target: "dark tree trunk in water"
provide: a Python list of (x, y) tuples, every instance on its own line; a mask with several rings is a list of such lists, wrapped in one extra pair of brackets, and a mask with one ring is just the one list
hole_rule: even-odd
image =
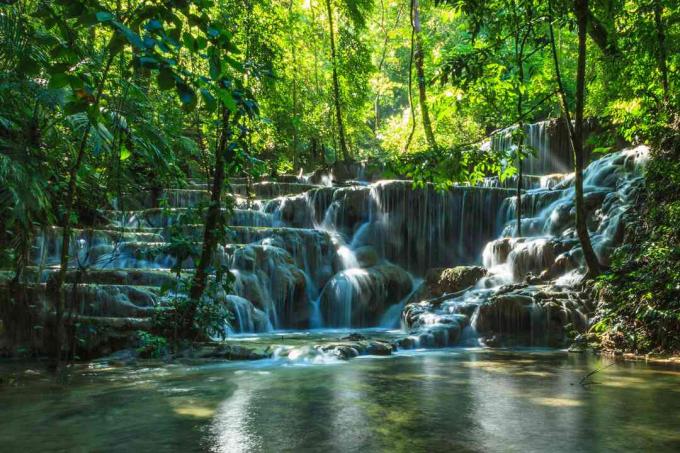
[(208, 274), (220, 236), (219, 232), (222, 227), (221, 201), (226, 172), (225, 168), (233, 159), (234, 151), (229, 145), (231, 132), (230, 119), (230, 111), (223, 107), (220, 139), (215, 152), (215, 165), (211, 191), (211, 201), (206, 216), (201, 257), (196, 268), (191, 284), (189, 296), (190, 302), (182, 320), (181, 333), (183, 337), (190, 338), (196, 333), (193, 325), (199, 301), (208, 285)]
[(428, 146), (432, 149), (436, 149), (437, 147), (432, 127), (427, 104), (426, 84), (424, 70), (424, 58), (418, 0), (412, 0), (412, 26), (415, 33), (415, 52), (414, 54), (419, 94), (419, 102), (425, 135)]
[(346, 162), (350, 161), (350, 156), (346, 138), (344, 124), (342, 116), (342, 111), (338, 76), (337, 65), (337, 59), (335, 41), (335, 34), (333, 20), (333, 10), (331, 4), (331, 0), (326, 0), (326, 5), (328, 17), (331, 52), (333, 89), (335, 109), (341, 151), (344, 161)]

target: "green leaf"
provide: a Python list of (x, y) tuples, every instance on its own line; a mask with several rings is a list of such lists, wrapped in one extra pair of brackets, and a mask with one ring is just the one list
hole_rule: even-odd
[(50, 79), (48, 84), (48, 88), (53, 89), (59, 89), (64, 87), (69, 84), (69, 78), (67, 74), (63, 73), (54, 73)]
[(182, 102), (184, 110), (189, 111), (193, 110), (196, 104), (197, 100), (196, 95), (193, 89), (185, 83), (178, 81), (176, 84), (177, 91), (181, 102)]
[(144, 46), (141, 38), (139, 35), (123, 24), (113, 19), (111, 22), (118, 32), (132, 45), (136, 48), (142, 50)]
[(75, 100), (77, 101), (72, 101), (67, 103), (64, 107), (64, 111), (67, 116), (73, 115), (84, 112), (88, 109), (88, 104), (83, 101)]
[(131, 153), (129, 149), (123, 144), (121, 147), (120, 156), (120, 161), (124, 161), (128, 159), (131, 155)]
[(172, 71), (166, 68), (161, 68), (158, 74), (157, 78), (158, 86), (160, 90), (165, 91), (171, 89), (175, 86), (175, 77)]
[(200, 91), (205, 104), (208, 111), (211, 112), (215, 111), (217, 107), (217, 101), (213, 95), (206, 89), (201, 89)]
[(145, 25), (145, 29), (150, 32), (160, 30), (163, 28), (161, 23), (160, 21), (156, 19), (152, 19)]
[(102, 22), (108, 22), (113, 20), (115, 16), (111, 13), (107, 11), (100, 11), (95, 14), (97, 21)]
[(214, 80), (219, 80), (222, 74), (222, 64), (216, 52), (211, 52), (209, 60), (209, 67), (210, 77)]
[(156, 58), (152, 57), (141, 56), (138, 61), (141, 67), (152, 69), (157, 69), (159, 66), (159, 62)]
[(19, 71), (29, 76), (33, 76), (39, 74), (41, 69), (40, 64), (33, 59), (29, 57), (24, 57), (19, 64)]
[(237, 105), (231, 93), (227, 90), (219, 87), (216, 91), (217, 96), (223, 105), (233, 112), (237, 110)]
[(236, 60), (228, 56), (225, 56), (224, 58), (226, 62), (236, 70), (240, 72), (244, 72), (244, 68), (243, 64)]

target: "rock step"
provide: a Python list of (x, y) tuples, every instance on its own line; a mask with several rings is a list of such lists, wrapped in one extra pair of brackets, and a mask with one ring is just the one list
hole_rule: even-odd
[[(291, 183), (305, 183), (305, 180), (296, 175), (288, 174), (276, 176), (267, 176), (256, 178), (251, 178), (251, 183), (268, 182)], [(189, 186), (201, 186), (208, 188), (211, 182), (206, 178), (191, 178), (187, 180)], [(248, 178), (244, 177), (228, 177), (228, 182), (231, 184), (248, 184)]]
[[(77, 278), (80, 284), (122, 285), (140, 287), (157, 287), (168, 286), (174, 284), (176, 280), (176, 274), (169, 269), (110, 268), (112, 269), (92, 269), (80, 273), (80, 275), (73, 271), (69, 271), (66, 275), (66, 282), (72, 284)], [(47, 282), (51, 276), (59, 272), (57, 268), (40, 269), (34, 266), (30, 266), (26, 268), (26, 277), (27, 281), (36, 281)], [(192, 273), (188, 270), (181, 273), (183, 277), (189, 277)]]
[[(139, 317), (149, 317), (161, 306), (163, 300), (160, 295), (160, 290), (159, 286), (141, 285), (128, 285), (93, 283), (81, 283), (76, 285), (75, 293), (73, 284), (67, 284), (64, 288), (70, 309), (81, 315), (100, 317), (118, 318)], [(32, 297), (38, 300), (42, 299), (46, 305), (50, 305), (48, 290), (46, 282), (33, 287)]]
[[(135, 210), (163, 206), (183, 208), (196, 206), (200, 203), (210, 201), (210, 191), (206, 188), (172, 189), (165, 189), (157, 194), (147, 191), (122, 196), (115, 207), (124, 210)], [(230, 193), (237, 197), (237, 203), (245, 203), (239, 197), (245, 198), (252, 194), (256, 199), (263, 198), (269, 199), (283, 196), (300, 194), (322, 186), (302, 183), (291, 183), (263, 182), (249, 185), (245, 184), (232, 184)]]
[[(194, 221), (202, 221), (203, 217), (196, 211), (193, 211), (188, 208), (151, 208), (141, 210), (120, 212), (122, 211), (104, 211), (103, 213), (113, 226), (120, 228), (137, 228), (141, 227), (164, 228), (174, 225), (181, 222)], [(249, 209), (235, 208), (229, 218), (229, 226), (273, 226), (274, 219), (272, 214), (263, 212), (257, 209)], [(227, 210), (222, 208), (223, 212)]]

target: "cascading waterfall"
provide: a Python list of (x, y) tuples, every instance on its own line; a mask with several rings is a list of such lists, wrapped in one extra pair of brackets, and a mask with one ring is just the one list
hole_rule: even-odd
[[(235, 276), (232, 291), (217, 298), (234, 314), (229, 334), (288, 329), (377, 327), (396, 328), (400, 320), (411, 334), (402, 346), (439, 346), (459, 342), (471, 344), (478, 335), (491, 342), (496, 335), (530, 326), (529, 343), (546, 338), (556, 323), (583, 325), (588, 317), (584, 302), (567, 289), (579, 277), (580, 251), (574, 230), (573, 179), (567, 174), (553, 174), (568, 169), (571, 161), (554, 151), (561, 142), (551, 121), (527, 126), (527, 144), (537, 149), (537, 156), (528, 159), (522, 186), (523, 237), (516, 237), (516, 181), (487, 178), (480, 187), (458, 186), (442, 192), (429, 185), (415, 189), (410, 181), (396, 180), (370, 182), (364, 166), (358, 165), (344, 186), (335, 185), (336, 173), (330, 172), (248, 184), (236, 179), (231, 186), (236, 207), (230, 219), (230, 242), (219, 247), (219, 256)], [(196, 204), (207, 199), (207, 184), (193, 180), (187, 188), (126, 195), (117, 203), (126, 209), (101, 211), (105, 221), (100, 227), (73, 231), (70, 253), (76, 266), (85, 270), (78, 285), (80, 310), (83, 314), (143, 318), (165, 300), (158, 288), (170, 285), (177, 278), (169, 269), (178, 263), (166, 251), (171, 229), (178, 226), (197, 242), (202, 238), (202, 226), (180, 222)], [(641, 180), (640, 170), (648, 153), (645, 146), (608, 155), (592, 163), (585, 172), (585, 195), (594, 247), (601, 261), (606, 264), (612, 249), (621, 242), (625, 212)], [(468, 291), (422, 299), (425, 276), (433, 269), (482, 263), (489, 271)], [(44, 230), (36, 242), (33, 253), (37, 281), (46, 282), (59, 264), (60, 228)], [(493, 135), (493, 148), (509, 149), (508, 131)], [(195, 263), (187, 259), (181, 266), (190, 273)]]
[[(509, 333), (523, 344), (555, 344), (564, 339), (566, 325), (582, 331), (587, 323), (588, 301), (571, 289), (580, 279), (579, 269), (582, 265), (580, 245), (574, 227), (574, 191), (572, 178), (564, 177), (560, 183), (530, 190), (523, 196), (524, 210), (532, 227), (523, 229), (526, 237), (516, 237), (514, 209), (507, 209), (516, 198), (509, 198), (501, 210), (508, 225), (503, 230), (503, 236), (486, 244), (482, 253), (484, 266), (488, 269), (488, 274), (478, 280), (474, 287), (460, 294), (437, 299), (435, 303), (419, 300), (414, 301), (405, 308), (404, 318), (411, 329), (420, 330), (426, 337), (432, 331), (457, 322), (462, 329), (468, 324), (475, 333), (486, 338), (490, 344), (505, 340)], [(649, 154), (648, 147), (640, 146), (604, 156), (588, 166), (584, 173), (584, 189), (591, 240), (600, 261), (606, 265), (614, 247), (621, 243), (624, 217), (642, 180), (642, 170)]]

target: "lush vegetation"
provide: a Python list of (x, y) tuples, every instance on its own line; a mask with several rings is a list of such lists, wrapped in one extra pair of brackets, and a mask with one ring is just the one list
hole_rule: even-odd
[[(523, 146), (521, 127), (515, 138), (519, 146), (511, 156), (479, 152), (478, 145), (492, 130), (558, 116), (575, 120), (569, 134), (577, 154), (583, 146), (582, 126), (585, 116), (597, 120), (603, 132), (590, 138), (603, 153), (620, 141), (658, 143), (661, 156), (663, 137), (677, 133), (680, 38), (680, 7), (671, 0), (566, 1), (512, 0), (477, 1), (387, 0), (8, 0), (0, 3), (0, 260), (17, 289), (25, 282), (30, 246), (37, 231), (49, 225), (60, 225), (63, 237), (60, 271), (51, 282), (58, 329), (66, 309), (62, 289), (70, 272), (80, 271), (68, 255), (71, 228), (97, 225), (99, 208), (122, 202), (126, 193), (185, 184), (188, 178), (211, 178), (211, 202), (199, 213), (206, 225), (201, 250), (178, 235), (172, 247), (177, 256), (194, 256), (199, 264), (194, 274), (181, 282), (188, 298), (178, 301), (171, 323), (180, 336), (194, 338), (206, 333), (197, 318), (207, 317), (210, 326), (219, 315), (205, 308), (210, 292), (229, 284), (228, 273), (212, 260), (214, 247), (225, 238), (225, 188), (230, 177), (305, 171), (347, 160), (376, 159), (389, 162), (393, 172), (444, 186), (498, 173), (504, 177), (522, 171), (521, 160), (533, 151)], [(678, 329), (677, 282), (678, 204), (665, 187), (678, 184), (677, 162), (671, 157), (652, 164), (643, 235), (621, 254), (607, 281), (617, 303), (606, 309), (601, 329), (631, 329), (644, 337), (645, 348), (668, 347), (661, 332)], [(632, 287), (631, 271), (643, 277)], [(595, 275), (597, 261), (587, 263)]]
[(680, 248), (680, 143), (676, 135), (667, 138), (661, 143), (647, 169), (646, 176), (646, 188), (628, 220), (628, 229), (626, 243), (616, 251), (611, 272), (600, 277), (598, 287), (602, 303), (593, 330), (604, 347), (611, 350), (640, 352), (680, 352)]

